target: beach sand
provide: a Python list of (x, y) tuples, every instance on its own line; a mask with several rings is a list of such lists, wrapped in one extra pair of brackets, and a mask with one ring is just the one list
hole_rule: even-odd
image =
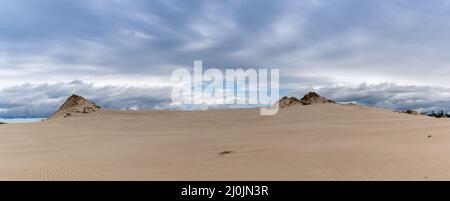
[(350, 105), (328, 104), (286, 107), (275, 116), (259, 116), (259, 109), (241, 109), (194, 111), (130, 111), (104, 110), (79, 116), (52, 119), (44, 122), (0, 125), (0, 180), (450, 180), (450, 119), (441, 119), (397, 113), (388, 110)]

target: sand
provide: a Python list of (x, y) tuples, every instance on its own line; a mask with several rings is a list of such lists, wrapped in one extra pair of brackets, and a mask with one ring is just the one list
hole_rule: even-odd
[(0, 180), (450, 180), (450, 119), (441, 119), (397, 113), (388, 110), (358, 106), (331, 104), (296, 106), (283, 109), (277, 116), (259, 116), (259, 109), (247, 109), (194, 111), (123, 111), (105, 110), (80, 116), (54, 119), (38, 123), (31, 123), (0, 125)]

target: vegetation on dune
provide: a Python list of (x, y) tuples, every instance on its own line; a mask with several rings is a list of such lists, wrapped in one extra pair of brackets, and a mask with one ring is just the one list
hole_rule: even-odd
[(400, 112), (403, 113), (414, 115), (422, 115), (431, 117), (440, 118), (450, 118), (450, 116), (449, 112), (445, 112), (442, 110), (435, 111), (429, 112), (424, 112), (420, 113), (414, 110), (407, 110)]

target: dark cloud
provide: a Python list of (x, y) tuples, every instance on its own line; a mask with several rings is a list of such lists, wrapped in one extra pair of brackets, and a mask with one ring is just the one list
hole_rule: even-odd
[(191, 66), (193, 59), (203, 59), (211, 66), (224, 68), (232, 66), (251, 67), (265, 66), (282, 68), (281, 74), (301, 73), (305, 71), (316, 74), (335, 73), (344, 76), (350, 73), (366, 78), (365, 72), (380, 76), (391, 75), (400, 79), (420, 80), (422, 73), (430, 67), (434, 68), (425, 72), (429, 75), (449, 66), (450, 60), (446, 53), (449, 47), (450, 27), (448, 12), (450, 7), (446, 1), (425, 1), (412, 4), (408, 1), (377, 1), (357, 0), (331, 1), (313, 0), (291, 1), (190, 1), (189, 3), (181, 1), (88, 1), (46, 0), (35, 2), (21, 0), (15, 1), (0, 0), (2, 17), (0, 21), (0, 51), (9, 62), (0, 63), (0, 69), (17, 67), (31, 69), (36, 62), (45, 62), (39, 71), (68, 74), (57, 66), (61, 65), (77, 69), (77, 74), (87, 74), (94, 70), (107, 74), (134, 74), (149, 73), (166, 75), (179, 66)]

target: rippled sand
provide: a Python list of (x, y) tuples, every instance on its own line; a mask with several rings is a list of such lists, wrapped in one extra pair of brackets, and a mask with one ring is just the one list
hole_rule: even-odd
[(439, 119), (395, 113), (387, 110), (357, 106), (350, 106), (331, 104), (297, 106), (284, 109), (276, 116), (259, 116), (259, 109), (216, 110), (191, 112), (185, 111), (118, 111), (106, 110), (81, 116), (55, 119), (39, 123), (31, 123), (0, 125), (0, 180), (428, 180), (450, 180), (450, 119)]

